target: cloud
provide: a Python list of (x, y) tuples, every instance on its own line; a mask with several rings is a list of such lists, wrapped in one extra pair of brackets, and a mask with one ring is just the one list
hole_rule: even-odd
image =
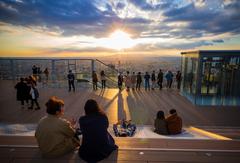
[(218, 40), (212, 40), (212, 42), (217, 43), (224, 43), (224, 40), (220, 39), (216, 39)]
[[(172, 44), (168, 48), (190, 48), (205, 45), (209, 45), (224, 42), (224, 38), (218, 37), (206, 40), (204, 38), (211, 36), (223, 35), (228, 32), (231, 35), (240, 35), (240, 0), (213, 0), (209, 1), (203, 0), (163, 0), (159, 1), (139, 0), (121, 0), (117, 1), (97, 0), (72, 0), (70, 1), (62, 0), (3, 0), (0, 3), (0, 24), (10, 24), (16, 26), (22, 26), (30, 29), (34, 31), (38, 31), (55, 35), (60, 35), (64, 37), (75, 36), (86, 36), (98, 38), (107, 37), (110, 33), (119, 28), (131, 33), (134, 38), (163, 39), (181, 39), (190, 40), (192, 42)], [(194, 39), (196, 40), (196, 43), (192, 43)], [(159, 45), (155, 48), (161, 48)]]

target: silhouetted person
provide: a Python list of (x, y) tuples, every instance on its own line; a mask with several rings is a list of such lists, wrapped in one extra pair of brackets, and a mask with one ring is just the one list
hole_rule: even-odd
[(17, 101), (21, 101), (22, 109), (24, 106), (24, 102), (25, 100), (28, 104), (28, 94), (29, 94), (27, 85), (24, 81), (24, 78), (20, 78), (20, 82), (17, 83), (14, 88), (17, 90)]
[(65, 154), (71, 151), (73, 151), (78, 147), (80, 143), (76, 137), (75, 129), (74, 129), (76, 121), (71, 122), (64, 119), (62, 117), (64, 114), (64, 101), (56, 97), (52, 97), (47, 101), (46, 105), (46, 109), (47, 115), (45, 116), (40, 120), (36, 129), (35, 136), (37, 140), (40, 150), (44, 158), (45, 157), (57, 157)]
[(168, 130), (169, 134), (178, 134), (182, 132), (182, 119), (178, 116), (176, 110), (174, 109), (172, 109), (169, 111), (170, 115), (166, 120), (167, 122)]
[(40, 83), (41, 81), (41, 77), (42, 71), (40, 67), (37, 67), (37, 79)]
[(157, 78), (157, 82), (159, 86), (160, 91), (162, 89), (163, 77), (163, 73), (161, 69), (160, 68)]
[(168, 133), (167, 122), (165, 118), (164, 113), (163, 111), (158, 111), (156, 118), (154, 122), (154, 126), (155, 128), (154, 132), (158, 133), (159, 134), (167, 135)]
[(176, 78), (177, 84), (177, 88), (180, 89), (182, 77), (181, 76), (181, 72), (179, 71), (177, 71)]
[(100, 74), (101, 80), (102, 84), (101, 82), (102, 86), (102, 89), (105, 89), (106, 85), (106, 76), (103, 70), (102, 70)]
[(147, 71), (144, 76), (144, 78), (145, 90), (150, 90), (150, 86), (149, 79), (150, 81), (150, 76)]
[(97, 90), (97, 85), (98, 79), (97, 74), (94, 70), (92, 73), (92, 75), (93, 89), (93, 90)]
[(36, 66), (37, 65), (33, 65), (32, 69), (32, 73), (35, 78), (37, 77), (38, 69)]
[(48, 81), (49, 73), (48, 68), (45, 68), (44, 72), (46, 80), (46, 83)]
[(79, 121), (80, 127), (81, 132), (82, 130), (82, 143), (79, 149), (79, 156), (84, 160), (88, 162), (96, 162), (104, 159), (109, 156), (112, 152), (118, 148), (115, 144), (115, 142), (111, 135), (107, 131), (109, 124), (107, 116), (99, 106), (95, 100), (91, 99), (89, 99), (86, 103), (84, 107), (85, 112), (85, 116), (80, 117)]
[(128, 88), (125, 90), (129, 91), (131, 86), (131, 78), (129, 74), (129, 71), (127, 71), (127, 75), (125, 77), (125, 86)]
[(141, 85), (142, 81), (142, 79), (141, 72), (138, 72), (137, 77), (137, 79), (136, 90), (140, 90)]
[(171, 88), (173, 80), (173, 75), (171, 71), (168, 71), (168, 72), (165, 77), (166, 77), (167, 83), (167, 88)]
[(118, 76), (118, 86), (119, 90), (122, 90), (123, 81), (123, 77), (121, 71)]
[(75, 77), (73, 73), (72, 74), (72, 70), (69, 70), (69, 72), (67, 76), (68, 80), (69, 91), (70, 93), (71, 89), (72, 87), (74, 92), (75, 92), (75, 87), (74, 83)]
[(137, 76), (136, 77), (135, 72), (132, 72), (131, 79), (131, 84), (132, 90), (134, 90), (136, 86)]
[(156, 82), (156, 78), (155, 71), (153, 71), (151, 75), (151, 80), (152, 84), (151, 82), (152, 85), (151, 86), (152, 90), (154, 90)]

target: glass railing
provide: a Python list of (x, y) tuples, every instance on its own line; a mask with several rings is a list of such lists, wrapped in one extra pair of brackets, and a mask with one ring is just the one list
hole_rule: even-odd
[[(97, 73), (99, 80), (98, 86), (101, 87), (100, 80), (100, 71), (103, 70), (106, 75), (106, 84), (107, 88), (117, 88), (117, 71), (114, 67), (103, 62), (99, 60), (91, 59), (69, 58), (0, 58), (0, 80), (18, 80), (22, 77), (24, 78), (28, 77), (33, 74), (32, 68), (34, 64), (38, 69), (36, 76), (39, 85), (45, 87), (55, 87), (57, 88), (68, 87), (67, 76), (70, 69), (74, 73), (76, 81), (75, 82), (76, 87), (85, 88), (92, 88), (92, 72), (94, 69)], [(43, 71), (47, 68), (49, 73), (48, 78)]]

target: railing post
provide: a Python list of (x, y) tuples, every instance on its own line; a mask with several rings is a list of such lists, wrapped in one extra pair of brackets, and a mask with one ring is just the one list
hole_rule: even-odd
[(10, 60), (11, 74), (12, 80), (15, 80), (15, 74), (14, 61), (15, 60), (11, 59)]
[(51, 61), (51, 70), (52, 68), (51, 77), (52, 81), (55, 82), (56, 78), (56, 74), (55, 65), (55, 61), (53, 58)]
[(95, 60), (93, 58), (91, 61), (91, 66), (92, 72), (95, 71)]

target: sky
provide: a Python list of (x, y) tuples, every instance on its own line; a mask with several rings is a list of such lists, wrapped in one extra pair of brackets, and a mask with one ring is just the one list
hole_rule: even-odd
[(240, 0), (0, 0), (0, 57), (86, 57), (90, 56), (94, 57), (109, 56), (120, 54), (134, 55), (138, 57), (145, 56), (160, 56), (164, 55), (177, 56), (183, 51), (196, 50), (240, 50)]

